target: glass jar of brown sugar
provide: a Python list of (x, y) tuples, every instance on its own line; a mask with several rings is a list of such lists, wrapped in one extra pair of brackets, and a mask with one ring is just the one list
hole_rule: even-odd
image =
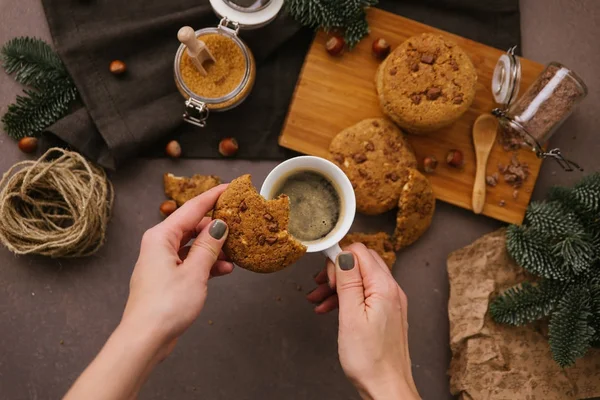
[(563, 157), (559, 149), (545, 151), (543, 147), (564, 121), (571, 115), (577, 104), (587, 96), (587, 87), (580, 77), (570, 69), (556, 62), (551, 62), (537, 78), (521, 97), (515, 100), (518, 89), (520, 74), (520, 64), (517, 57), (513, 55), (514, 47), (509, 53), (499, 60), (493, 78), (492, 87), (496, 101), (502, 106), (492, 112), (499, 118), (505, 134), (514, 145), (531, 147), (541, 159), (550, 157), (555, 159), (565, 171), (572, 171), (573, 167), (582, 170), (576, 163)]
[(202, 64), (207, 74), (200, 73), (190, 58), (184, 44), (180, 45), (174, 58), (174, 74), (176, 86), (185, 100), (183, 119), (187, 122), (204, 128), (210, 112), (229, 110), (241, 104), (250, 93), (255, 83), (256, 65), (252, 52), (245, 42), (238, 35), (241, 29), (247, 30), (260, 28), (274, 20), (283, 6), (283, 0), (210, 0), (211, 5), (216, 14), (222, 18), (218, 26), (205, 28), (195, 31), (196, 39), (203, 42), (215, 61), (208, 61)]

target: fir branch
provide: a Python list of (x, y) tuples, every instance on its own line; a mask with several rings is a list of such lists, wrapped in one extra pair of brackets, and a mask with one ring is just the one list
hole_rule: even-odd
[(583, 356), (590, 347), (595, 331), (588, 323), (588, 319), (591, 315), (590, 294), (586, 287), (581, 287), (573, 286), (559, 303), (558, 308), (553, 314), (551, 320), (549, 328), (549, 341), (554, 360), (563, 368), (574, 364), (576, 359)]
[(287, 12), (295, 19), (303, 25), (313, 28), (321, 28), (327, 31), (334, 29), (338, 29), (344, 31), (344, 38), (349, 48), (353, 48), (361, 39), (369, 33), (368, 22), (367, 24), (365, 9), (376, 4), (378, 0), (285, 0), (284, 4)]
[(19, 139), (26, 136), (36, 136), (49, 126), (68, 113), (71, 104), (78, 96), (76, 87), (59, 57), (48, 44), (39, 39), (24, 37), (19, 37), (9, 41), (0, 50), (0, 60), (7, 73), (14, 74), (17, 81), (34, 89), (24, 90), (24, 96), (18, 96), (14, 104), (9, 105), (8, 110), (2, 118), (3, 127), (7, 134), (15, 139)]
[(590, 237), (582, 230), (566, 237), (554, 246), (553, 253), (559, 263), (564, 263), (566, 267), (570, 268), (574, 275), (578, 275), (589, 270), (597, 259), (596, 250)]
[(552, 256), (552, 248), (547, 239), (536, 231), (512, 224), (507, 230), (506, 239), (506, 244), (509, 254), (514, 258), (518, 265), (532, 273), (548, 279), (563, 280), (569, 279), (572, 275), (571, 270), (558, 263), (556, 259)]
[(580, 223), (575, 214), (571, 212), (559, 202), (532, 202), (527, 209), (525, 218), (527, 225), (532, 227), (541, 234), (551, 239), (560, 239), (563, 235), (572, 234), (583, 230), (583, 226)]
[(19, 139), (26, 136), (34, 136), (38, 135), (49, 126), (68, 113), (70, 105), (77, 97), (77, 92), (75, 88), (68, 83), (62, 82), (49, 86), (43, 91), (24, 90), (25, 96), (17, 96), (16, 103), (9, 105), (8, 110), (2, 118), (4, 129), (12, 138)]
[(49, 82), (54, 82), (58, 80), (69, 79), (69, 75), (64, 65), (59, 57), (48, 44), (41, 40), (28, 37), (17, 37), (7, 42), (0, 51), (0, 60), (5, 71), (9, 74), (15, 74), (15, 79), (20, 83), (41, 90), (47, 86)]
[(496, 322), (516, 326), (523, 325), (540, 319), (549, 315), (563, 295), (567, 284), (560, 281), (544, 280), (536, 285), (526, 282), (521, 285), (509, 289), (495, 299), (490, 305), (490, 311), (493, 318)]

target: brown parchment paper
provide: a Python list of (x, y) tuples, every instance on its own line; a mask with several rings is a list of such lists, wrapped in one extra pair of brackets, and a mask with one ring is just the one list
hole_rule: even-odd
[(495, 324), (487, 311), (490, 300), (498, 293), (526, 279), (523, 269), (517, 266), (508, 255), (505, 246), (505, 229), (501, 229), (479, 239), (470, 245), (454, 252), (448, 257), (447, 266), (450, 284), (449, 312), (450, 328), (450, 343), (453, 356), (449, 371), (451, 392), (463, 400), (542, 400), (570, 400), (594, 398), (600, 395), (600, 350), (593, 349), (573, 367), (562, 370), (552, 359), (544, 327), (540, 324), (523, 327), (513, 327)]

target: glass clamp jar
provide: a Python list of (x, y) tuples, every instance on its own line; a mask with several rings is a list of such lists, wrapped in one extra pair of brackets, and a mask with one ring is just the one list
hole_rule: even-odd
[(275, 19), (283, 5), (283, 0), (210, 0), (213, 10), (221, 19), (217, 27), (204, 28), (195, 31), (196, 39), (203, 41), (215, 60), (204, 63), (206, 74), (200, 73), (190, 59), (185, 45), (181, 43), (174, 57), (174, 78), (178, 90), (185, 100), (183, 117), (184, 121), (200, 127), (204, 127), (211, 112), (226, 111), (238, 106), (248, 97), (255, 83), (256, 65), (253, 54), (248, 46), (239, 36), (240, 29), (254, 29), (264, 26)]
[(506, 135), (520, 141), (520, 145), (529, 147), (541, 158), (553, 158), (566, 171), (583, 170), (578, 164), (571, 160), (565, 159), (558, 148), (547, 151), (542, 147), (571, 114), (579, 102), (587, 96), (587, 87), (580, 77), (574, 72), (560, 63), (554, 62), (549, 63), (543, 71), (521, 97), (517, 99), (521, 77), (521, 67), (519, 59), (514, 53), (515, 46), (499, 58), (492, 79), (492, 91), (495, 100), (500, 106), (491, 112), (498, 117)]

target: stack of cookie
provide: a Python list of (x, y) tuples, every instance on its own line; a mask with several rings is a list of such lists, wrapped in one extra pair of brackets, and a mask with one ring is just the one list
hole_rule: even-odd
[[(413, 243), (425, 232), (430, 225), (435, 208), (435, 198), (429, 181), (417, 169), (417, 162), (413, 151), (400, 129), (386, 118), (373, 118), (364, 120), (340, 132), (332, 141), (329, 148), (331, 160), (339, 166), (349, 178), (355, 190), (357, 209), (361, 213), (369, 215), (378, 215), (398, 207), (397, 224), (395, 233), (391, 242), (396, 251)], [(361, 242), (389, 259), (389, 245), (384, 248), (390, 239), (378, 234), (358, 234), (350, 238), (354, 241)]]
[(435, 198), (429, 180), (417, 170), (417, 163), (414, 153), (399, 127), (410, 134), (424, 134), (437, 131), (457, 121), (469, 108), (475, 98), (477, 79), (475, 67), (467, 55), (458, 45), (439, 35), (425, 33), (408, 39), (394, 50), (381, 64), (375, 76), (375, 84), (382, 112), (391, 120), (377, 118), (364, 120), (340, 132), (332, 141), (329, 148), (331, 158), (347, 175), (354, 186), (358, 212), (369, 215), (377, 215), (398, 207), (396, 228), (392, 238), (386, 233), (367, 234), (359, 233), (349, 234), (342, 244), (360, 242), (380, 254), (391, 268), (396, 258), (392, 250), (397, 251), (415, 242), (429, 228), (435, 208)]

